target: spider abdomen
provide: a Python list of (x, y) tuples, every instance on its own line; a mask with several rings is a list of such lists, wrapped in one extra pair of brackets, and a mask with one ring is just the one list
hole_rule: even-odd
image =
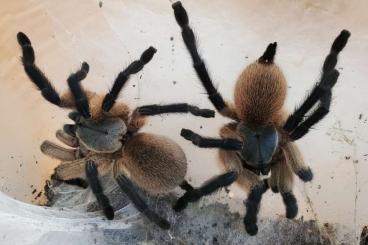
[(262, 64), (257, 62), (250, 65), (242, 72), (237, 81), (234, 95), (235, 107), (239, 118), (245, 122), (245, 124), (251, 127), (256, 125), (259, 126), (263, 126), (279, 120), (286, 95), (286, 90), (287, 88), (286, 81), (280, 69), (275, 64)]
[(137, 184), (141, 188), (153, 194), (164, 193), (170, 191), (182, 183), (186, 174), (187, 168), (187, 163), (185, 154), (179, 145), (167, 137), (146, 133), (138, 133), (126, 143), (123, 149), (123, 157), (118, 165), (118, 172), (122, 171)]

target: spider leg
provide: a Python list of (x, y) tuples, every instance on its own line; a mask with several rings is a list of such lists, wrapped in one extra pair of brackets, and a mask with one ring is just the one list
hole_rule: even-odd
[(277, 168), (275, 164), (271, 167), (271, 176), (267, 179), (267, 183), (271, 189), (272, 192), (275, 193), (279, 193), (278, 183), (280, 174), (279, 172), (279, 168)]
[(180, 1), (171, 4), (174, 10), (174, 14), (177, 22), (181, 28), (182, 32), (182, 36), (185, 44), (191, 56), (193, 62), (193, 66), (201, 82), (205, 89), (208, 94), (208, 98), (219, 112), (223, 115), (229, 117), (233, 119), (237, 119), (235, 114), (229, 106), (225, 102), (221, 95), (214, 86), (211, 78), (208, 72), (205, 64), (203, 60), (199, 54), (197, 49), (197, 45), (194, 33), (189, 24), (189, 19), (186, 11), (182, 5)]
[(76, 137), (76, 133), (77, 125), (73, 124), (65, 124), (63, 127), (63, 131), (70, 136), (75, 137)]
[(50, 156), (50, 157), (65, 161), (71, 161), (76, 159), (76, 154), (77, 150), (75, 149), (67, 149), (60, 146), (50, 141), (47, 141), (47, 140), (42, 143), (40, 148), (43, 154), (44, 153), (46, 155)]
[[(288, 118), (284, 126), (284, 130), (290, 133), (295, 130), (298, 126), (303, 120), (306, 114), (319, 100), (323, 100), (324, 102), (321, 101), (322, 107), (313, 117), (314, 119), (307, 123), (312, 125), (322, 119), (328, 112), (329, 105), (330, 103), (326, 101), (329, 100), (331, 91), (333, 87), (336, 83), (339, 73), (335, 68), (337, 61), (338, 55), (342, 50), (345, 46), (347, 42), (350, 35), (350, 32), (344, 29), (334, 41), (331, 48), (330, 52), (327, 56), (325, 60), (323, 65), (321, 78), (319, 82), (315, 85), (310, 94), (304, 101)], [(293, 136), (295, 139), (302, 137), (304, 134), (297, 133), (297, 134)]]
[(212, 194), (213, 193), (219, 189), (228, 186), (237, 180), (238, 174), (236, 171), (232, 171), (215, 177), (206, 182), (205, 184), (198, 188), (190, 189), (189, 185), (184, 187), (188, 189), (184, 195), (178, 199), (173, 208), (176, 212), (182, 211), (182, 210), (186, 208), (189, 202), (194, 202), (198, 201), (201, 197)]
[(312, 180), (313, 179), (313, 175), (312, 171), (309, 166), (305, 163), (302, 157), (302, 155), (296, 144), (293, 142), (289, 142), (282, 147), (283, 154), (286, 159), (287, 163), (291, 168), (292, 170), (302, 181), (307, 182)]
[(271, 171), (271, 177), (267, 181), (273, 192), (277, 193), (279, 192), (282, 197), (286, 210), (286, 216), (289, 220), (295, 218), (298, 212), (298, 206), (297, 201), (292, 191), (293, 187), (294, 180), (294, 176), (291, 165), (286, 161), (289, 161), (287, 157), (283, 151), (279, 151), (275, 156), (275, 161), (270, 164), (272, 164)]
[[(236, 152), (224, 150), (219, 150), (219, 156), (222, 164), (225, 169), (229, 170), (231, 169), (236, 171), (240, 174), (237, 179), (237, 184), (249, 193), (248, 199), (244, 201), (246, 208), (246, 214), (244, 220), (245, 228), (247, 232), (251, 235), (255, 235), (258, 231), (257, 220), (257, 216), (260, 205), (262, 194), (266, 192), (269, 186), (266, 180), (262, 181), (260, 177), (253, 172), (243, 167), (242, 162), (238, 156)], [(235, 132), (235, 128), (236, 124), (228, 124), (221, 129), (221, 137), (229, 137), (233, 136), (236, 137)]]
[(127, 177), (123, 175), (116, 176), (116, 180), (118, 184), (122, 190), (129, 198), (137, 209), (141, 212), (152, 222), (156, 224), (160, 227), (166, 230), (170, 228), (170, 223), (165, 219), (161, 217), (149, 208), (145, 201), (139, 196), (137, 192), (137, 188)]
[(88, 180), (89, 185), (91, 188), (96, 198), (98, 203), (103, 210), (104, 213), (106, 217), (111, 221), (114, 217), (114, 211), (107, 196), (103, 193), (103, 190), (100, 182), (98, 176), (98, 170), (96, 164), (91, 160), (87, 160), (85, 166), (86, 176)]
[(247, 232), (250, 235), (256, 235), (258, 232), (257, 220), (257, 216), (259, 211), (261, 199), (262, 199), (262, 195), (266, 192), (268, 188), (267, 184), (264, 181), (261, 185), (257, 185), (251, 188), (248, 197), (245, 202), (246, 212), (246, 214), (243, 221)]
[(88, 156), (88, 151), (84, 146), (79, 144), (78, 138), (76, 137), (75, 130), (75, 125), (64, 125), (64, 130), (58, 130), (56, 133), (56, 138), (65, 144), (71, 147), (77, 148), (76, 151), (76, 157), (77, 159), (85, 157), (87, 154)]
[(207, 118), (214, 117), (216, 113), (212, 110), (208, 109), (201, 109), (196, 106), (190, 105), (186, 103), (177, 103), (179, 104), (159, 105), (149, 105), (138, 107), (137, 110), (141, 116), (150, 116), (157, 115), (165, 113), (190, 113), (196, 116), (199, 116)]
[(144, 65), (145, 65), (150, 61), (157, 50), (153, 47), (149, 47), (148, 49), (144, 51), (139, 60), (134, 61), (125, 69), (121, 72), (119, 74), (115, 80), (112, 88), (109, 93), (106, 94), (103, 101), (102, 108), (105, 112), (109, 112), (115, 103), (116, 100), (119, 94), (123, 87), (129, 79), (130, 75), (135, 74), (141, 70), (143, 69)]
[(296, 198), (292, 191), (288, 192), (281, 192), (281, 194), (284, 204), (286, 208), (286, 217), (289, 219), (294, 219), (298, 213), (298, 207)]
[(63, 182), (70, 185), (74, 185), (85, 189), (88, 188), (89, 185), (88, 182), (81, 178), (73, 178), (75, 179), (64, 180)]
[(195, 145), (201, 148), (219, 148), (227, 150), (236, 151), (241, 150), (243, 145), (241, 141), (234, 139), (229, 139), (231, 138), (225, 139), (205, 138), (199, 135), (188, 129), (182, 129), (181, 134), (181, 136), (190, 141)]
[(331, 91), (328, 91), (320, 100), (320, 101), (319, 105), (317, 109), (313, 111), (313, 113), (304, 121), (290, 134), (290, 138), (295, 141), (301, 138), (308, 133), (309, 129), (314, 125), (318, 123), (321, 120), (328, 114), (331, 103), (331, 99), (332, 95)]
[(286, 208), (286, 218), (291, 219), (295, 218), (298, 212), (298, 208), (297, 201), (292, 191), (294, 181), (293, 174), (293, 173), (290, 166), (286, 163), (286, 161), (285, 157), (282, 157), (280, 161), (276, 164), (276, 168), (278, 168), (279, 175), (278, 184), (278, 188), (282, 197), (284, 204)]
[(65, 144), (71, 147), (78, 147), (79, 145), (77, 138), (70, 135), (65, 132), (66, 131), (61, 130), (57, 130), (56, 134), (56, 138)]
[[(89, 158), (82, 158), (71, 161), (67, 161), (63, 162), (56, 167), (54, 173), (54, 178), (61, 181), (80, 178), (85, 178), (85, 170), (86, 160)], [(99, 158), (93, 158), (97, 164), (99, 171), (100, 174), (105, 174), (109, 172), (111, 164), (111, 160), (107, 159)]]
[(86, 158), (81, 158), (83, 159), (79, 159), (72, 161), (63, 162), (56, 167), (53, 176), (55, 179), (63, 181), (73, 179), (84, 177), (85, 173), (85, 164)]
[(189, 191), (194, 190), (193, 186), (189, 184), (185, 179), (180, 185), (180, 188), (186, 191)]
[(40, 89), (43, 96), (46, 100), (55, 105), (60, 106), (61, 104), (61, 100), (59, 95), (50, 82), (44, 73), (36, 66), (35, 61), (35, 54), (30, 40), (24, 33), (20, 32), (17, 35), (18, 43), (20, 44), (23, 53), (22, 58), (22, 62), (26, 73), (30, 80)]
[(68, 113), (68, 118), (74, 121), (74, 122), (78, 122), (80, 119), (81, 115), (76, 111), (71, 111), (73, 112)]
[(91, 117), (89, 109), (89, 105), (87, 97), (84, 92), (82, 88), (80, 83), (87, 75), (89, 71), (89, 65), (85, 62), (83, 62), (81, 68), (77, 72), (73, 73), (69, 76), (67, 80), (70, 90), (74, 97), (75, 101), (76, 108), (80, 115), (81, 115), (85, 118), (89, 118)]

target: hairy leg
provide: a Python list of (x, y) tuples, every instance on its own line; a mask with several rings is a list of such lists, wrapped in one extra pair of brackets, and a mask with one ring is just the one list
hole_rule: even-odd
[(63, 182), (70, 185), (74, 185), (85, 189), (88, 188), (89, 185), (88, 182), (81, 178), (77, 178), (73, 179), (65, 180)]
[(210, 138), (206, 138), (199, 135), (190, 130), (186, 129), (182, 129), (181, 132), (181, 136), (190, 141), (195, 145), (202, 148), (218, 148), (227, 150), (232, 151), (237, 151), (242, 149), (243, 143), (240, 141), (236, 139), (228, 138), (223, 139)]
[(243, 221), (247, 232), (250, 235), (255, 235), (258, 233), (257, 218), (258, 212), (259, 212), (262, 195), (267, 191), (268, 187), (263, 181), (262, 184), (252, 187), (250, 191), (246, 200), (245, 199), (246, 214)]
[(83, 62), (81, 67), (77, 72), (73, 73), (69, 76), (67, 80), (69, 88), (74, 98), (76, 108), (80, 115), (84, 117), (85, 118), (89, 118), (91, 117), (88, 99), (86, 94), (81, 85), (81, 81), (86, 78), (87, 75), (89, 71), (89, 65), (85, 62)]
[(85, 169), (86, 175), (89, 185), (91, 188), (96, 198), (98, 203), (103, 210), (104, 213), (106, 217), (110, 220), (114, 219), (114, 211), (107, 196), (104, 193), (100, 182), (98, 176), (98, 170), (96, 165), (94, 161), (90, 160), (87, 160), (85, 164)]
[(141, 115), (146, 116), (150, 116), (157, 115), (165, 113), (190, 113), (196, 116), (199, 116), (207, 118), (214, 117), (216, 113), (212, 110), (206, 109), (201, 109), (196, 106), (190, 105), (186, 103), (179, 103), (177, 104), (159, 105), (153, 104), (155, 105), (148, 105), (139, 107), (136, 109), (139, 113)]
[(244, 219), (244, 223), (245, 229), (249, 235), (253, 236), (257, 234), (258, 233), (257, 218), (262, 198), (263, 192), (264, 194), (267, 190), (267, 186), (264, 184), (260, 185), (255, 186), (251, 189), (245, 202), (246, 213)]
[(311, 181), (313, 178), (313, 174), (309, 166), (307, 166), (303, 159), (302, 155), (296, 144), (292, 142), (287, 142), (282, 148), (283, 153), (287, 163), (291, 168), (294, 173), (299, 176), (299, 177), (302, 181), (307, 182)]
[(64, 161), (71, 161), (76, 159), (77, 154), (77, 150), (75, 149), (67, 149), (60, 146), (56, 144), (49, 141), (44, 141), (41, 146), (40, 148), (41, 148), (42, 153), (51, 157), (54, 158)]
[(78, 147), (79, 145), (78, 140), (77, 138), (72, 136), (68, 134), (64, 131), (62, 130), (58, 130), (56, 133), (56, 138), (68, 146), (73, 147)]
[(274, 164), (273, 165), (271, 168), (271, 175), (269, 179), (267, 180), (270, 187), (273, 193), (279, 193), (279, 190), (278, 185), (280, 173), (279, 173), (280, 168)]
[[(72, 161), (63, 162), (56, 167), (55, 169), (54, 178), (55, 178), (62, 181), (67, 180), (73, 179), (84, 178), (86, 177), (85, 172), (85, 163), (88, 158), (83, 158)], [(94, 160), (95, 160), (96, 163), (100, 173), (104, 175), (105, 174), (110, 171), (111, 164), (111, 160), (96, 157), (90, 158)]]
[(109, 112), (104, 112), (104, 115), (110, 117), (118, 117), (122, 119), (125, 123), (127, 126), (129, 122), (130, 111), (129, 107), (125, 104), (119, 101), (120, 102), (116, 102)]
[(116, 176), (116, 180), (118, 184), (122, 190), (129, 198), (137, 209), (142, 213), (152, 222), (156, 224), (161, 228), (166, 230), (170, 228), (170, 223), (165, 219), (161, 217), (152, 210), (150, 209), (146, 203), (139, 195), (137, 191), (138, 187), (131, 182), (127, 177), (123, 175)]
[(133, 62), (125, 69), (121, 72), (119, 74), (115, 80), (113, 86), (110, 91), (104, 98), (102, 105), (102, 109), (106, 112), (109, 112), (112, 107), (113, 107), (120, 92), (128, 80), (130, 76), (130, 75), (135, 74), (141, 70), (143, 69), (144, 65), (145, 65), (152, 59), (154, 54), (156, 53), (156, 49), (152, 47), (149, 47), (148, 49), (144, 51), (139, 60), (137, 60)]
[(48, 79), (44, 73), (39, 69), (35, 63), (35, 53), (30, 40), (24, 33), (20, 32), (17, 35), (18, 42), (22, 49), (23, 54), (22, 59), (24, 69), (29, 78), (40, 90), (44, 98), (51, 103), (61, 107), (61, 100), (58, 93), (54, 88), (52, 84)]
[[(283, 128), (286, 132), (290, 133), (290, 139), (296, 140), (304, 136), (313, 125), (317, 123), (328, 114), (331, 100), (331, 92), (338, 79), (339, 73), (335, 68), (339, 54), (345, 46), (350, 36), (350, 32), (344, 29), (334, 41), (331, 47), (330, 52), (325, 59), (322, 69), (322, 74), (319, 82), (315, 85), (310, 94), (304, 101), (288, 118)], [(320, 102), (316, 109), (304, 120), (306, 115), (317, 102)]]
[(189, 191), (194, 190), (194, 187), (191, 185), (185, 180), (180, 184), (180, 188), (186, 191)]
[(234, 171), (232, 171), (215, 177), (207, 181), (202, 186), (198, 188), (194, 188), (193, 190), (187, 190), (185, 194), (177, 200), (177, 201), (173, 208), (177, 212), (181, 211), (186, 208), (189, 202), (194, 202), (198, 201), (201, 197), (212, 194), (213, 193), (219, 189), (230, 185), (237, 179), (238, 175), (238, 173)]
[(128, 125), (128, 132), (131, 134), (133, 134), (137, 132), (145, 125), (146, 121), (146, 116), (142, 116), (136, 109), (132, 114), (131, 119)]
[[(241, 187), (249, 193), (248, 198), (245, 200), (246, 214), (244, 218), (244, 222), (245, 228), (248, 234), (253, 235), (257, 234), (258, 230), (257, 221), (257, 217), (260, 206), (261, 200), (263, 193), (267, 191), (268, 187), (267, 182), (263, 181), (255, 174), (247, 169), (243, 168), (240, 160), (236, 153), (224, 150), (220, 150), (219, 153), (221, 162), (225, 170), (230, 169), (236, 169), (239, 173), (238, 177), (237, 182)], [(224, 128), (220, 131), (226, 136), (230, 136), (231, 135), (226, 133), (231, 133), (229, 126), (226, 131)]]
[(173, 3), (172, 5), (177, 23), (181, 27), (183, 40), (191, 56), (193, 62), (193, 66), (202, 84), (206, 90), (209, 99), (215, 107), (221, 114), (235, 120), (239, 120), (233, 107), (228, 105), (224, 100), (221, 95), (214, 86), (211, 78), (209, 75), (205, 64), (197, 49), (197, 44), (194, 33), (192, 29), (189, 25), (189, 19), (186, 11), (182, 5), (180, 1)]
[(286, 208), (286, 217), (290, 219), (291, 219), (295, 218), (298, 212), (298, 208), (297, 201), (292, 191), (293, 187), (293, 173), (290, 167), (286, 162), (286, 160), (284, 157), (277, 163), (275, 163), (276, 168), (279, 168), (279, 173), (278, 188), (282, 197), (284, 204)]

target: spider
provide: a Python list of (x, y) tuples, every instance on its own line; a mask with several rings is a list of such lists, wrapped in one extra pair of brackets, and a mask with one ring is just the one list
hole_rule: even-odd
[(117, 100), (119, 94), (131, 75), (140, 71), (152, 58), (156, 50), (152, 46), (143, 52), (139, 60), (133, 62), (117, 76), (111, 89), (105, 96), (97, 94), (82, 88), (81, 81), (86, 77), (90, 66), (84, 62), (79, 70), (69, 76), (67, 80), (69, 88), (61, 97), (44, 74), (35, 64), (35, 54), (30, 39), (23, 33), (19, 31), (17, 38), (23, 53), (22, 60), (25, 71), (29, 78), (38, 88), (46, 100), (59, 107), (70, 109), (69, 117), (76, 123), (64, 125), (63, 129), (56, 132), (56, 138), (73, 149), (67, 149), (49, 141), (44, 141), (40, 148), (44, 154), (63, 161), (60, 165), (56, 167), (53, 177), (70, 184), (74, 184), (84, 187), (90, 187), (96, 198), (99, 205), (108, 219), (114, 219), (114, 211), (99, 181), (99, 173), (107, 173), (112, 167), (113, 175), (121, 189), (128, 197), (139, 211), (143, 213), (148, 219), (164, 229), (169, 229), (170, 223), (150, 209), (137, 191), (142, 189), (151, 194), (157, 194), (166, 193), (179, 186), (185, 190), (190, 190), (191, 186), (185, 179), (187, 168), (187, 160), (182, 148), (172, 140), (164, 136), (148, 133), (138, 133), (139, 129), (144, 126), (145, 116), (167, 113), (191, 113), (197, 116), (208, 117), (214, 117), (214, 111), (183, 103), (164, 105), (150, 105), (139, 107), (131, 113), (127, 105)]
[[(286, 217), (290, 219), (295, 218), (298, 212), (297, 201), (292, 191), (293, 185), (293, 172), (304, 182), (312, 181), (313, 175), (311, 169), (306, 165), (298, 148), (294, 142), (307, 134), (310, 128), (328, 114), (331, 101), (331, 91), (337, 80), (340, 73), (335, 69), (338, 54), (345, 46), (350, 35), (349, 31), (343, 30), (333, 42), (331, 49), (324, 62), (321, 77), (305, 100), (293, 113), (288, 116), (283, 107), (287, 88), (285, 77), (279, 67), (273, 62), (277, 46), (276, 42), (269, 44), (266, 50), (262, 56), (243, 70), (236, 83), (234, 94), (235, 105), (226, 102), (214, 86), (208, 73), (204, 62), (198, 52), (194, 33), (189, 24), (188, 16), (180, 1), (172, 5), (177, 23), (181, 27), (183, 39), (192, 59), (194, 68), (207, 93), (209, 99), (220, 114), (234, 121), (220, 128), (220, 139), (203, 137), (188, 129), (182, 129), (181, 135), (198, 147), (209, 148), (220, 148), (219, 153), (220, 161), (227, 173), (216, 177), (199, 188), (187, 191), (174, 205), (174, 211), (181, 211), (191, 202), (195, 202), (203, 196), (210, 194), (217, 190), (219, 186), (229, 185), (235, 181), (249, 193), (247, 198), (244, 202), (246, 209), (244, 220), (245, 230), (251, 235), (258, 234), (257, 217), (262, 196), (270, 186), (273, 192), (280, 192), (286, 209)], [(312, 107), (316, 108), (311, 111)]]

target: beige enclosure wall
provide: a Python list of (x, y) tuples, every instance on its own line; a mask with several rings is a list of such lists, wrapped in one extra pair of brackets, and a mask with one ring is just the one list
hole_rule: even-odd
[[(58, 162), (40, 154), (39, 145), (46, 139), (55, 140), (54, 132), (68, 122), (66, 116), (67, 112), (47, 103), (24, 74), (19, 57), (21, 53), (16, 40), (16, 32), (22, 31), (28, 34), (36, 50), (37, 63), (47, 74), (59, 92), (66, 88), (66, 79), (69, 74), (79, 68), (81, 61), (87, 61), (90, 65), (90, 73), (84, 82), (85, 86), (102, 94), (108, 90), (117, 74), (131, 61), (139, 57), (142, 51), (151, 45), (158, 49), (157, 54), (141, 73), (132, 77), (121, 97), (133, 108), (139, 105), (155, 103), (186, 102), (213, 109), (195, 74), (173, 15), (170, 0), (142, 0), (135, 1), (109, 0), (62, 1), (49, 1), (18, 0), (2, 2), (0, 12), (0, 116), (0, 180), (1, 192), (21, 201), (32, 203), (42, 203), (43, 187)], [(300, 206), (299, 217), (314, 218), (322, 222), (341, 223), (359, 232), (362, 226), (368, 224), (368, 82), (367, 78), (368, 32), (367, 1), (254, 1), (201, 1), (185, 0), (185, 4), (198, 37), (200, 50), (208, 64), (208, 68), (218, 88), (226, 99), (232, 100), (235, 81), (242, 69), (260, 56), (269, 42), (278, 41), (276, 61), (284, 71), (289, 85), (286, 107), (290, 111), (298, 104), (319, 77), (321, 65), (334, 37), (344, 28), (350, 30), (352, 35), (347, 46), (340, 56), (338, 67), (341, 74), (334, 91), (331, 114), (298, 143), (307, 161), (315, 173), (314, 182), (304, 185), (297, 179), (295, 190)], [(151, 117), (144, 130), (169, 136), (183, 147), (189, 159), (189, 177), (196, 186), (220, 171), (216, 151), (196, 148), (179, 136), (181, 128), (186, 127), (208, 136), (218, 136), (218, 129), (228, 121), (219, 115), (214, 119), (195, 118), (191, 115)], [(280, 196), (268, 192), (263, 199), (261, 216), (283, 215), (284, 209)], [(238, 205), (233, 208), (245, 212), (242, 202), (247, 195), (234, 185), (231, 190)]]

